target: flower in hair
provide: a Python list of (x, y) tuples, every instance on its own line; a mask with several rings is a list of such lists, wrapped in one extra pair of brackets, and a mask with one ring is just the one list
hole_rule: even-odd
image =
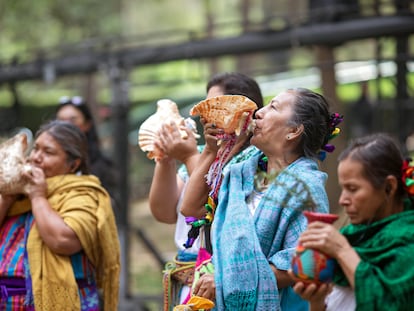
[[(338, 136), (340, 132), (340, 128), (336, 126), (343, 121), (343, 116), (338, 113), (332, 113), (330, 117), (329, 123), (329, 127), (327, 136), (326, 141), (327, 142)], [(326, 152), (332, 153), (335, 149), (335, 145), (326, 143), (327, 144), (323, 145), (318, 155), (319, 160), (322, 161), (326, 158)]]
[(343, 121), (343, 116), (336, 112), (337, 113), (332, 113), (330, 117), (330, 128), (334, 129), (337, 125)]
[(403, 161), (402, 174), (402, 178), (403, 184), (407, 192), (410, 196), (414, 196), (414, 166), (410, 164), (411, 159), (407, 159)]

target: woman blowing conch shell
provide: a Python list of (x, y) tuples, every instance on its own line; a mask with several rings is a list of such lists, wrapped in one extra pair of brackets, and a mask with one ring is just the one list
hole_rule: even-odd
[(75, 124), (61, 121), (52, 121), (42, 125), (35, 135), (33, 147), (27, 157), (31, 165), (31, 173), (22, 172), (26, 181), (24, 187), (16, 194), (0, 194), (0, 310), (40, 310), (45, 311), (118, 310), (118, 295), (120, 264), (120, 249), (115, 220), (111, 204), (111, 198), (96, 176), (90, 175), (86, 136)]

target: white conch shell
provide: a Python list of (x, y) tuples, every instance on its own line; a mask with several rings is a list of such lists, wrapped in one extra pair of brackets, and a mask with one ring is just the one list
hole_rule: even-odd
[(0, 194), (14, 194), (21, 193), (26, 183), (26, 179), (22, 176), (23, 172), (31, 171), (31, 166), (27, 164), (25, 154), (28, 146), (26, 133), (20, 133), (0, 144)]
[(190, 111), (190, 115), (199, 115), (208, 123), (214, 123), (218, 128), (223, 129), (225, 133), (230, 134), (234, 133), (238, 135), (242, 132), (243, 128), (248, 125), (252, 119), (254, 111), (257, 109), (257, 105), (253, 101), (246, 97), (241, 95), (223, 95), (206, 99), (195, 105)]
[(161, 159), (164, 155), (162, 151), (153, 144), (159, 137), (158, 132), (164, 124), (169, 124), (173, 121), (179, 127), (182, 138), (188, 138), (188, 133), (181, 129), (186, 126), (192, 129), (195, 136), (197, 138), (195, 121), (190, 118), (184, 119), (180, 114), (176, 103), (169, 99), (161, 99), (157, 101), (157, 109), (155, 113), (147, 118), (141, 125), (138, 132), (138, 144), (142, 151), (147, 152), (147, 157), (150, 159)]

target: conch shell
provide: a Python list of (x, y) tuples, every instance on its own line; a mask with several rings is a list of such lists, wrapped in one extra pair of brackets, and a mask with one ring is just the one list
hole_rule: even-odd
[(195, 121), (190, 118), (184, 119), (180, 114), (176, 103), (169, 99), (161, 99), (157, 101), (157, 109), (155, 113), (147, 118), (141, 125), (138, 132), (138, 144), (142, 151), (147, 152), (147, 157), (150, 159), (160, 159), (164, 157), (164, 155), (162, 151), (154, 145), (154, 142), (158, 140), (159, 136), (158, 132), (164, 124), (169, 124), (173, 122), (177, 125), (180, 131), (181, 137), (185, 139), (188, 138), (188, 133), (181, 128), (188, 127), (192, 130), (195, 137), (198, 138)]
[(246, 97), (241, 95), (222, 95), (204, 100), (195, 105), (190, 111), (190, 115), (199, 115), (209, 123), (214, 123), (218, 128), (223, 129), (225, 133), (240, 135), (245, 126), (247, 128), (252, 119), (254, 111), (257, 109), (257, 105), (253, 101)]
[(23, 133), (20, 133), (0, 144), (0, 194), (16, 194), (21, 193), (26, 183), (25, 179), (23, 176), (23, 172), (31, 170), (31, 166), (27, 164), (25, 154), (28, 146), (27, 135)]

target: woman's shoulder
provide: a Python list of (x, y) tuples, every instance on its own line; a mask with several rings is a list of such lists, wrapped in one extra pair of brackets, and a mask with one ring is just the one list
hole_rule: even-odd
[(287, 173), (308, 184), (312, 184), (317, 181), (321, 181), (323, 185), (326, 181), (328, 176), (326, 172), (320, 170), (317, 162), (311, 158), (301, 157), (294, 162), (285, 169)]
[(285, 170), (285, 174), (281, 177), (285, 180), (286, 184), (290, 185), (290, 189), (295, 189), (298, 194), (297, 199), (301, 198), (307, 202), (310, 198), (315, 204), (320, 212), (327, 212), (329, 209), (329, 204), (325, 186), (327, 178), (327, 174), (319, 169), (316, 161), (308, 158), (300, 158)]

